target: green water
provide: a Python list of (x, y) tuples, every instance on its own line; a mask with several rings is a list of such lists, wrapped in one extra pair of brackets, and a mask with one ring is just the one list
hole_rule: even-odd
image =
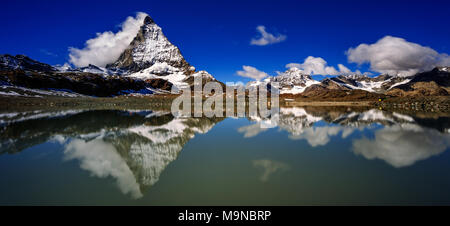
[(259, 118), (175, 118), (168, 112), (136, 111), (88, 111), (9, 113), (0, 113), (0, 204), (5, 205), (249, 205), (309, 205), (450, 204), (450, 118), (441, 115), (421, 116), (370, 109), (359, 110), (313, 109), (291, 108), (282, 110), (278, 119), (269, 129), (267, 122)]

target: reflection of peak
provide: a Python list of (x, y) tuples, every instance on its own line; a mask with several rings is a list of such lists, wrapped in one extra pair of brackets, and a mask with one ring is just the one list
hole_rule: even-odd
[[(291, 139), (304, 139), (312, 146), (325, 145), (330, 141), (330, 137), (341, 134), (342, 138), (346, 138), (356, 130), (360, 130), (365, 127), (371, 127), (372, 125), (379, 124), (385, 126), (397, 126), (406, 130), (414, 130), (414, 128), (428, 127), (443, 133), (448, 133), (449, 123), (449, 119), (445, 118), (433, 119), (429, 121), (425, 119), (414, 118), (410, 116), (394, 112), (388, 112), (376, 109), (372, 109), (363, 111), (348, 111), (344, 109), (340, 111), (331, 110), (326, 108), (281, 108), (279, 117), (274, 122), (279, 128), (288, 132)], [(265, 121), (257, 117), (250, 117), (251, 120), (259, 123), (241, 128), (237, 131), (244, 133), (244, 137), (253, 137), (268, 129), (261, 124)], [(315, 123), (321, 121), (325, 122), (332, 126), (321, 126)], [(430, 122), (439, 122), (433, 124)]]
[(101, 139), (96, 139), (89, 141), (85, 141), (77, 139), (72, 139), (66, 146), (64, 151), (66, 160), (72, 160), (76, 159), (79, 160), (81, 168), (90, 172), (92, 176), (103, 178), (108, 177), (113, 177), (116, 181), (119, 188), (124, 194), (129, 194), (134, 198), (138, 198), (142, 197), (142, 194), (134, 176), (130, 168), (111, 144), (106, 142)]
[(132, 133), (126, 132), (119, 134), (112, 134), (106, 138), (107, 142), (112, 144), (116, 148), (128, 165), (133, 173), (133, 178), (136, 178), (137, 183), (139, 183), (142, 191), (156, 183), (159, 179), (160, 175), (167, 166), (169, 164), (177, 158), (178, 154), (182, 149), (184, 145), (190, 138), (184, 137), (174, 137), (165, 143), (154, 143), (144, 137)]
[[(140, 184), (145, 187), (150, 187), (158, 181), (160, 175), (167, 165), (176, 159), (179, 153), (187, 142), (194, 137), (195, 133), (206, 133), (217, 123), (213, 120), (205, 118), (192, 118), (182, 119), (176, 118), (171, 121), (163, 125), (155, 126), (140, 126), (131, 128), (122, 136), (128, 143), (128, 152), (124, 151), (126, 158), (136, 177)], [(121, 146), (121, 137), (115, 137), (111, 141), (117, 146)]]
[[(376, 109), (373, 109), (361, 112), (345, 112), (331, 117), (332, 113), (326, 111), (321, 114), (322, 118), (318, 118), (309, 114), (306, 110), (292, 109), (281, 109), (280, 114), (279, 127), (288, 131), (291, 135), (290, 139), (304, 139), (312, 146), (325, 145), (330, 141), (330, 137), (339, 135), (340, 133), (343, 139), (352, 134), (354, 130), (369, 127), (374, 124), (381, 124), (385, 126), (375, 132), (375, 139), (364, 138), (353, 140), (353, 149), (354, 153), (359, 154), (368, 159), (381, 159), (395, 167), (404, 167), (409, 166), (420, 160), (426, 159), (432, 156), (440, 154), (450, 146), (450, 136), (447, 129), (441, 127), (436, 125), (425, 124), (423, 119), (415, 119), (410, 116), (394, 112), (388, 112)], [(322, 119), (332, 124), (337, 124), (341, 126), (313, 126), (314, 122), (314, 118), (320, 120)], [(448, 125), (448, 118), (443, 119), (435, 119), (431, 120), (436, 124), (443, 125)]]
[(168, 141), (174, 137), (180, 136), (184, 134), (191, 136), (193, 136), (195, 132), (201, 133), (205, 133), (211, 129), (214, 124), (203, 124), (201, 119), (197, 118), (176, 118), (163, 125), (155, 125), (153, 126), (141, 125), (127, 129), (131, 132), (138, 134), (146, 138), (154, 143), (164, 143)]
[(315, 123), (321, 120), (322, 120), (322, 118), (313, 116), (307, 113), (304, 109), (300, 108), (283, 108), (285, 109), (280, 109), (279, 126), (281, 128), (288, 131), (290, 134), (294, 135), (298, 135), (302, 133), (303, 133), (304, 129), (312, 127)]
[(384, 125), (390, 125), (403, 123), (414, 122), (413, 118), (409, 116), (397, 113), (391, 113), (376, 109), (372, 109), (367, 111), (361, 112), (353, 112), (341, 115), (341, 116), (331, 121), (334, 123), (344, 125), (357, 127), (363, 125), (368, 125), (372, 124), (377, 123)]
[(183, 119), (175, 118), (165, 123), (158, 125), (140, 125), (118, 131), (106, 131), (102, 136), (103, 141), (113, 146), (124, 160), (132, 173), (133, 177), (140, 186), (140, 192), (143, 192), (157, 182), (161, 174), (168, 165), (175, 160), (185, 144), (194, 137), (195, 133), (206, 133), (219, 121), (206, 118), (191, 118)]
[(11, 153), (18, 152), (24, 149), (50, 140), (65, 145), (65, 160), (76, 160), (80, 162), (80, 167), (88, 171), (94, 176), (102, 178), (111, 177), (115, 179), (119, 188), (122, 192), (130, 195), (135, 198), (142, 197), (143, 191), (158, 181), (161, 174), (168, 164), (175, 160), (185, 144), (197, 133), (206, 133), (223, 118), (174, 118), (170, 113), (146, 111), (106, 111), (64, 112), (43, 115), (41, 111), (34, 114), (26, 114), (24, 119), (20, 118), (22, 114), (9, 114), (2, 117), (10, 119), (1, 130), (3, 136), (0, 139), (0, 153), (7, 152)]
[(295, 117), (304, 118), (305, 118), (306, 121), (312, 122), (316, 122), (322, 120), (322, 118), (321, 117), (317, 117), (309, 113), (307, 113), (305, 109), (301, 108), (294, 107), (292, 108), (281, 108), (280, 111), (281, 115), (291, 115)]

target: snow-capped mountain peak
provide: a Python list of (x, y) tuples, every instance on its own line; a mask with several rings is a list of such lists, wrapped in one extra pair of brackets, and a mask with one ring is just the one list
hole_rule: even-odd
[(319, 82), (311, 78), (311, 76), (303, 73), (303, 71), (297, 68), (293, 67), (291, 68), (290, 68), (286, 71), (270, 79), (270, 82), (278, 82), (281, 89), (280, 92), (282, 94), (296, 94), (301, 93), (308, 87), (314, 84), (318, 84)]
[(291, 67), (293, 68), (290, 68), (284, 72), (275, 77), (275, 80), (281, 80), (279, 81), (286, 80), (290, 80), (295, 83), (296, 82), (298, 82), (308, 80), (312, 80), (312, 79), (309, 74), (304, 74), (303, 71), (295, 67)]
[(158, 26), (151, 17), (147, 16), (144, 20), (143, 24), (134, 39), (130, 44), (128, 48), (124, 51), (116, 62), (105, 67), (111, 71), (120, 71), (120, 73), (128, 77), (147, 81), (158, 80), (165, 80), (171, 84), (179, 88), (187, 87), (191, 85), (195, 75), (200, 75), (207, 81), (215, 80), (210, 74), (205, 71), (201, 71), (196, 73), (196, 69), (186, 61), (178, 48), (169, 41), (162, 31), (161, 27)]
[(191, 69), (189, 65), (181, 54), (180, 50), (168, 40), (162, 31), (161, 27), (159, 27), (149, 15), (144, 20), (143, 24), (135, 37), (127, 49), (123, 52), (115, 63), (107, 66), (107, 68), (116, 68), (127, 70), (131, 72), (137, 72), (150, 67), (158, 63), (166, 63), (171, 66), (187, 72)]

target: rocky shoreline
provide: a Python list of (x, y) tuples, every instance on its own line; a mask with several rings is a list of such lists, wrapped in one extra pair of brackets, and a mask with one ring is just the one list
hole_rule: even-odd
[[(168, 94), (166, 95), (136, 96), (100, 97), (50, 97), (40, 98), (36, 97), (4, 96), (0, 96), (0, 112), (18, 111), (43, 110), (85, 109), (89, 110), (106, 109), (114, 110), (145, 109), (157, 109), (170, 111), (172, 101), (178, 96)], [(379, 108), (387, 110), (406, 111), (432, 113), (441, 112), (450, 115), (450, 97), (446, 96), (440, 96), (438, 97), (410, 98), (403, 98), (399, 97), (365, 101), (359, 100), (326, 100), (322, 101), (302, 99), (280, 99), (280, 107), (305, 107), (310, 106), (327, 107), (360, 107)]]

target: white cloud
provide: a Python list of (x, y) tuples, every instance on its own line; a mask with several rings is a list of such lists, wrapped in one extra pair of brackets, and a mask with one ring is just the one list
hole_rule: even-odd
[(341, 64), (338, 64), (338, 68), (340, 72), (347, 74), (352, 73), (350, 69), (345, 66)]
[(268, 128), (266, 128), (262, 127), (260, 123), (256, 123), (251, 125), (245, 126), (238, 128), (238, 132), (244, 134), (244, 138), (250, 138), (256, 136), (262, 132), (264, 132), (268, 130)]
[(328, 66), (326, 61), (323, 58), (319, 57), (308, 56), (304, 61), (303, 63), (290, 63), (285, 66), (289, 68), (295, 67), (303, 71), (303, 73), (313, 75), (338, 75), (357, 74), (361, 74), (361, 72), (359, 71), (353, 72), (345, 66), (341, 64), (338, 64), (338, 71), (335, 67), (331, 66)]
[(135, 18), (129, 16), (121, 25), (121, 30), (116, 33), (110, 31), (106, 31), (102, 33), (97, 33), (97, 37), (87, 40), (84, 48), (80, 49), (73, 47), (69, 48), (69, 55), (71, 63), (78, 67), (88, 66), (90, 64), (103, 67), (110, 63), (112, 63), (119, 58), (120, 54), (125, 50), (136, 35), (147, 14), (142, 12), (138, 12)]
[(257, 26), (256, 29), (260, 34), (261, 37), (257, 38), (253, 38), (250, 43), (252, 45), (256, 45), (263, 46), (267, 45), (281, 42), (285, 40), (286, 40), (287, 37), (288, 36), (279, 34), (278, 36), (274, 36), (273, 34), (267, 32), (265, 26)]
[(355, 48), (350, 48), (347, 52), (349, 62), (358, 63), (358, 64), (369, 63), (371, 70), (392, 75), (407, 76), (412, 75), (416, 73), (433, 69), (436, 66), (446, 66), (450, 65), (450, 56), (446, 54), (437, 52), (429, 47), (425, 47), (415, 43), (409, 42), (401, 38), (389, 36), (386, 36), (373, 44), (361, 44)]
[(80, 161), (80, 166), (81, 168), (90, 172), (92, 176), (103, 178), (112, 177), (116, 179), (117, 185), (124, 194), (129, 194), (136, 199), (140, 198), (144, 195), (140, 192), (140, 188), (133, 173), (124, 160), (118, 153), (114, 146), (105, 142), (101, 139), (95, 139), (90, 141), (86, 141), (78, 139), (73, 139), (65, 146), (64, 155), (65, 160), (72, 160), (76, 159)]
[(378, 130), (375, 134), (375, 138), (373, 139), (364, 138), (353, 141), (353, 150), (355, 154), (359, 154), (370, 160), (375, 159), (379, 159), (383, 160), (396, 168), (410, 166), (414, 164), (415, 162), (426, 159), (444, 152), (450, 145), (450, 136), (447, 134), (443, 134), (435, 130), (423, 128), (413, 124), (406, 124), (402, 125), (395, 125)]
[(243, 71), (237, 71), (237, 73), (239, 76), (251, 78), (259, 81), (260, 80), (268, 76), (268, 74), (262, 71), (260, 71), (254, 67), (250, 66), (243, 65)]
[(268, 159), (261, 159), (257, 160), (253, 160), (253, 166), (258, 168), (262, 168), (263, 169), (263, 173), (260, 177), (261, 182), (266, 182), (268, 181), (270, 176), (278, 171), (285, 171), (290, 169), (289, 165), (285, 163), (272, 160)]
[[(306, 128), (301, 131), (301, 133), (295, 134), (291, 134), (288, 139), (297, 140), (305, 140), (313, 147), (326, 145), (330, 141), (330, 137), (336, 136), (337, 135), (342, 131), (344, 127), (330, 126), (326, 126), (322, 127), (314, 127)], [(349, 132), (347, 131), (346, 130), (347, 137)]]

